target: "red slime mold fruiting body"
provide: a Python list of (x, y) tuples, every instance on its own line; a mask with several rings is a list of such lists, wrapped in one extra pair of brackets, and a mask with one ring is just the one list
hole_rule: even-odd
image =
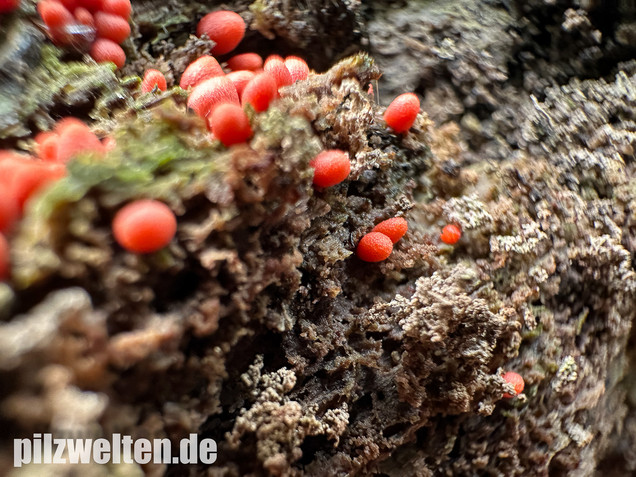
[(404, 218), (400, 217), (395, 217), (381, 222), (374, 227), (372, 231), (382, 233), (390, 238), (394, 245), (396, 243), (404, 236), (408, 229), (408, 223)]
[(215, 55), (219, 55), (227, 53), (233, 50), (240, 42), (243, 38), (245, 33), (245, 22), (237, 13), (230, 11), (216, 11), (208, 14), (203, 17), (198, 24), (197, 29), (197, 36), (201, 36), (205, 34), (217, 44), (212, 48), (211, 53)]
[(414, 123), (420, 108), (420, 103), (418, 97), (412, 93), (406, 93), (395, 98), (387, 108), (384, 114), (384, 119), (388, 126), (398, 133), (403, 133), (408, 131)]
[(314, 168), (314, 173), (313, 184), (321, 187), (329, 187), (340, 183), (348, 177), (350, 170), (350, 162), (346, 154), (340, 150), (335, 149), (333, 150), (327, 150), (320, 153), (310, 161), (309, 165)]
[(393, 244), (390, 238), (383, 234), (378, 232), (370, 232), (363, 237), (358, 244), (356, 251), (357, 256), (362, 260), (368, 262), (377, 262), (382, 261), (389, 257), (393, 248)]
[(240, 105), (230, 103), (219, 105), (210, 116), (209, 124), (210, 129), (216, 138), (220, 140), (225, 146), (229, 146), (247, 141), (252, 135), (249, 119)]
[(112, 224), (113, 235), (120, 246), (131, 252), (138, 253), (150, 253), (158, 251), (168, 245), (176, 233), (177, 223), (175, 215), (167, 205), (155, 200), (142, 199), (129, 203), (117, 212)]

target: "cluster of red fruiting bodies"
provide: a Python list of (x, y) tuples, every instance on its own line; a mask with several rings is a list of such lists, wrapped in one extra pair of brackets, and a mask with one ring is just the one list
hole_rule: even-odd
[[(213, 56), (200, 57), (186, 68), (178, 85), (189, 92), (188, 107), (205, 120), (212, 135), (227, 147), (247, 141), (252, 135), (251, 125), (244, 108), (248, 107), (259, 113), (267, 110), (271, 102), (279, 96), (279, 89), (307, 78), (310, 72), (307, 63), (300, 58), (272, 55), (264, 61), (255, 53), (242, 53), (227, 60), (228, 74)], [(47, 185), (67, 174), (65, 163), (79, 153), (90, 152), (101, 156), (114, 146), (114, 141), (108, 137), (101, 141), (84, 123), (74, 118), (66, 118), (57, 122), (53, 131), (39, 133), (35, 138), (37, 158), (8, 151), (0, 151), (0, 186), (9, 193), (0, 195), (0, 281), (9, 277), (9, 245), (5, 237), (20, 218), (26, 201)], [(94, 31), (90, 53), (97, 62), (111, 61), (121, 68), (125, 62), (125, 55), (119, 44), (129, 36), (130, 0), (43, 0), (38, 3), (38, 10), (48, 28), (53, 41), (62, 46), (74, 44), (76, 34)], [(112, 224), (113, 236), (119, 245), (133, 253), (153, 253), (166, 247), (173, 239), (177, 229), (177, 217), (166, 204), (155, 200), (141, 199), (129, 203), (117, 212)], [(197, 26), (197, 36), (207, 35), (215, 44), (211, 54), (224, 54), (234, 50), (245, 34), (245, 23), (237, 13), (218, 10), (203, 17)], [(387, 259), (395, 245), (408, 231), (408, 222), (403, 217), (394, 217), (379, 223), (359, 241), (356, 252), (362, 261), (377, 262)], [(331, 187), (344, 181), (350, 173), (350, 163), (347, 153), (334, 149), (321, 152), (309, 162), (314, 171), (313, 184), (320, 188)], [(398, 134), (407, 133), (416, 120), (420, 107), (419, 99), (411, 92), (397, 97), (386, 109), (383, 117), (388, 127)], [(168, 85), (163, 74), (154, 68), (145, 72), (141, 87), (142, 92), (165, 91)], [(454, 245), (462, 237), (459, 225), (447, 224), (440, 234), (440, 241)], [(508, 372), (501, 377), (514, 386), (516, 396), (523, 391), (524, 380), (518, 373)], [(9, 11), (19, 6), (19, 0), (0, 0), (0, 12)], [(503, 397), (510, 398), (512, 394), (504, 393)]]
[(66, 162), (79, 153), (91, 151), (99, 155), (107, 152), (113, 144), (109, 138), (100, 141), (87, 125), (75, 118), (66, 118), (58, 121), (53, 131), (39, 133), (35, 138), (37, 158), (12, 151), (0, 151), (0, 209), (0, 281), (9, 277), (9, 248), (5, 235), (10, 233), (23, 214), (26, 202), (44, 188), (66, 175)]
[(90, 54), (96, 62), (113, 62), (119, 69), (125, 64), (126, 58), (124, 51), (119, 45), (130, 35), (131, 29), (128, 21), (131, 11), (131, 5), (130, 0), (41, 0), (37, 5), (37, 9), (48, 30), (49, 37), (59, 46), (73, 46), (81, 48), (89, 48)]
[[(207, 55), (199, 58), (188, 66), (181, 77), (179, 86), (189, 91), (188, 107), (205, 120), (212, 135), (226, 146), (246, 142), (252, 135), (251, 125), (244, 108), (249, 106), (257, 113), (264, 112), (279, 95), (279, 89), (307, 78), (310, 72), (307, 63), (300, 58), (291, 56), (284, 59), (273, 54), (264, 61), (255, 53), (243, 53), (229, 59), (226, 64), (230, 71), (226, 73), (215, 57)], [(7, 232), (17, 216), (12, 210), (21, 210), (27, 198), (45, 184), (64, 175), (64, 163), (77, 154), (86, 151), (102, 154), (115, 144), (107, 138), (102, 142), (79, 120), (68, 118), (59, 122), (53, 131), (40, 133), (35, 139), (39, 160), (13, 154), (11, 161), (0, 158), (6, 169), (10, 163), (21, 163), (29, 179), (19, 179), (17, 175), (10, 176), (17, 206), (5, 205), (1, 208), (5, 217), (0, 223), (0, 232)], [(38, 3), (38, 9), (54, 41), (65, 45), (69, 26), (80, 24), (95, 28), (99, 39), (115, 42), (122, 42), (131, 33), (127, 19), (130, 14), (130, 0), (43, 0)], [(145, 238), (153, 244), (137, 243), (143, 235), (129, 232), (128, 227), (144, 228), (147, 220), (139, 217), (158, 215), (157, 223), (166, 223), (165, 205), (152, 201), (140, 201), (126, 220), (116, 218), (114, 225), (116, 240), (125, 248), (136, 253), (149, 253), (161, 249), (172, 240), (174, 233), (162, 235), (162, 239)], [(218, 10), (203, 17), (197, 26), (197, 35), (206, 35), (216, 43), (211, 53), (224, 54), (234, 50), (245, 34), (245, 23), (237, 13)], [(362, 239), (357, 249), (358, 258), (371, 262), (384, 261), (390, 254), (394, 244), (406, 233), (408, 226), (404, 218), (393, 218), (380, 223)], [(309, 162), (314, 171), (313, 184), (321, 188), (331, 187), (345, 180), (350, 173), (350, 160), (345, 152), (333, 149), (322, 152)], [(397, 97), (385, 111), (384, 120), (396, 133), (405, 133), (411, 128), (419, 112), (420, 104), (416, 95), (408, 93)], [(160, 71), (151, 68), (145, 72), (141, 88), (144, 93), (167, 89), (166, 79)], [(118, 46), (109, 49), (117, 52), (116, 58), (106, 55), (97, 59), (122, 65), (125, 57), (120, 61)], [(169, 225), (165, 230), (177, 229)]]

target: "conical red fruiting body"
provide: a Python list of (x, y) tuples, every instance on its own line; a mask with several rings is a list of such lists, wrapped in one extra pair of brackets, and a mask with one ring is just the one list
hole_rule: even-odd
[(277, 58), (272, 55), (265, 62), (264, 67), (264, 71), (270, 74), (275, 80), (278, 88), (291, 85), (293, 82), (292, 78), (284, 63), (281, 59)]
[(420, 110), (420, 102), (418, 97), (413, 93), (405, 93), (395, 98), (387, 108), (384, 114), (384, 119), (387, 125), (393, 129), (396, 133), (403, 133), (408, 131), (414, 123)]
[(294, 56), (289, 56), (285, 59), (284, 63), (291, 76), (293, 82), (306, 79), (308, 77), (310, 70), (306, 62), (301, 58)]
[(309, 165), (314, 168), (314, 173), (313, 184), (321, 187), (329, 187), (338, 184), (343, 181), (348, 177), (350, 170), (350, 162), (348, 156), (341, 150), (335, 149), (333, 150), (327, 150), (320, 153), (310, 161)]
[(362, 260), (368, 262), (377, 262), (382, 261), (389, 257), (393, 249), (393, 244), (390, 238), (383, 234), (378, 232), (370, 232), (361, 239), (357, 247), (356, 252), (357, 256)]
[(155, 69), (149, 69), (145, 72), (141, 87), (142, 92), (146, 93), (150, 92), (154, 90), (155, 86), (161, 91), (166, 91), (167, 87), (167, 83), (164, 75), (159, 71)]
[(124, 66), (126, 59), (125, 53), (121, 47), (116, 43), (109, 39), (103, 38), (98, 38), (93, 44), (90, 50), (91, 57), (98, 63), (107, 62), (113, 62), (118, 68), (122, 68)]
[(131, 11), (131, 4), (130, 0), (103, 0), (101, 10), (107, 13), (111, 13), (119, 16), (125, 19), (129, 18)]
[(251, 127), (247, 116), (241, 106), (236, 104), (222, 104), (217, 107), (211, 115), (209, 122), (210, 129), (216, 138), (220, 140), (225, 146), (229, 146), (247, 141), (252, 135)]
[(251, 71), (245, 70), (238, 71), (234, 71), (227, 74), (227, 78), (231, 80), (235, 87), (240, 98), (244, 90), (246, 85), (255, 77), (255, 73)]
[(56, 0), (46, 0), (38, 2), (38, 3), (36, 8), (46, 26), (52, 29), (58, 29), (69, 23), (73, 23), (74, 19), (72, 14), (66, 7)]
[(112, 224), (113, 235), (120, 246), (131, 252), (138, 253), (153, 253), (168, 245), (176, 233), (177, 223), (175, 215), (167, 205), (159, 201), (143, 199), (132, 202), (120, 209), (116, 214)]
[(225, 54), (233, 50), (240, 42), (244, 36), (246, 26), (244, 21), (237, 13), (230, 11), (216, 11), (208, 14), (203, 17), (198, 24), (197, 29), (197, 36), (201, 36), (205, 34), (217, 44), (212, 48), (211, 53), (215, 55)]
[(8, 13), (16, 9), (20, 6), (20, 0), (0, 0), (0, 13)]
[(408, 223), (404, 218), (400, 217), (395, 217), (381, 222), (374, 227), (372, 231), (382, 233), (388, 236), (394, 244), (398, 242), (406, 233), (408, 229)]
[(277, 85), (275, 79), (268, 73), (259, 73), (246, 85), (241, 98), (243, 106), (250, 104), (256, 112), (263, 112), (268, 108), (272, 100), (276, 98), (277, 94)]
[(203, 118), (207, 117), (218, 104), (229, 103), (240, 104), (238, 94), (231, 80), (224, 76), (220, 76), (206, 80), (194, 87), (188, 99), (187, 106), (195, 111), (197, 115)]
[(511, 398), (517, 396), (523, 392), (525, 385), (523, 377), (516, 372), (508, 371), (502, 377), (505, 381), (513, 385), (515, 393), (515, 395), (511, 395), (510, 393), (504, 393), (503, 396), (505, 398)]
[(205, 80), (219, 76), (224, 76), (223, 69), (215, 58), (211, 56), (202, 56), (188, 65), (181, 78), (179, 86), (184, 89), (187, 89), (195, 86)]
[(103, 147), (100, 141), (94, 133), (84, 124), (76, 124), (65, 127), (62, 131), (59, 137), (57, 149), (57, 161), (65, 163), (78, 154), (88, 152), (103, 153)]
[(129, 36), (131, 31), (130, 26), (127, 20), (117, 15), (98, 11), (94, 16), (97, 35), (100, 38), (110, 39), (116, 43), (121, 44)]
[(245, 53), (236, 55), (229, 59), (227, 63), (229, 68), (233, 71), (245, 70), (256, 71), (262, 69), (263, 65), (263, 61), (260, 55), (253, 53)]
[(445, 243), (449, 245), (453, 245), (457, 243), (461, 237), (461, 229), (458, 225), (454, 224), (447, 224), (442, 230), (440, 236), (440, 240)]
[(0, 233), (0, 281), (6, 280), (9, 276), (10, 272), (10, 256), (9, 245), (4, 235)]

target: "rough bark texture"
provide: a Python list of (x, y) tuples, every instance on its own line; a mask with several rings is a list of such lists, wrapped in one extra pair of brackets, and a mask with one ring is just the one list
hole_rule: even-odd
[[(92, 122), (96, 132), (115, 136), (118, 147), (101, 161), (81, 156), (70, 165), (70, 175), (35, 201), (12, 237), (13, 280), (0, 286), (0, 471), (11, 469), (13, 438), (49, 431), (172, 439), (174, 445), (191, 431), (219, 442), (218, 462), (211, 466), (83, 466), (82, 475), (320, 476), (325, 475), (429, 476), (442, 475), (560, 476), (623, 475), (636, 472), (636, 274), (632, 263), (636, 250), (636, 15), (633, 2), (462, 0), (380, 2), (244, 0), (224, 5), (242, 14), (250, 27), (237, 52), (301, 54), (318, 73), (286, 89), (268, 113), (254, 116), (252, 143), (227, 149), (209, 140), (203, 123), (186, 112), (183, 92), (176, 88), (160, 95), (140, 95), (137, 76), (152, 64), (175, 85), (188, 62), (207, 51), (211, 43), (192, 37), (198, 18), (218, 5), (201, 2), (133, 1), (133, 37), (125, 44), (129, 63), (121, 73), (52, 47), (37, 27), (33, 1), (0, 20), (0, 146), (30, 151), (33, 135), (61, 116), (75, 115)], [(178, 236), (166, 250), (145, 257), (127, 253), (114, 244), (109, 225), (118, 207), (135, 197), (158, 197), (178, 214)], [(380, 221), (393, 216), (406, 216), (410, 228), (389, 259), (376, 265), (355, 257), (355, 244)], [(321, 149), (345, 149), (353, 163), (347, 182), (324, 191), (312, 187), (309, 161)], [(395, 136), (382, 122), (383, 105), (407, 90), (420, 94), (423, 110), (410, 134)], [(525, 377), (525, 395), (507, 401), (501, 370), (514, 370)], [(462, 225), (463, 237), (454, 248), (438, 242), (440, 227), (450, 222)], [(44, 475), (54, 470), (26, 466), (10, 475)], [(76, 467), (55, 466), (56, 475), (75, 475)], [(366, 92), (373, 83), (376, 99)]]

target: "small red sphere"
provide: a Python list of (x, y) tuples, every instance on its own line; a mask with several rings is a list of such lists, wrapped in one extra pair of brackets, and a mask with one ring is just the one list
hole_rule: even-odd
[(124, 51), (118, 44), (111, 40), (104, 38), (98, 38), (93, 44), (90, 50), (91, 57), (98, 63), (107, 62), (113, 62), (118, 68), (122, 68), (125, 64), (126, 58)]
[(233, 71), (245, 70), (256, 71), (262, 69), (263, 65), (263, 61), (260, 55), (253, 53), (245, 53), (236, 55), (229, 59), (227, 63), (229, 68)]
[(242, 105), (250, 104), (256, 112), (263, 112), (268, 108), (272, 100), (276, 99), (277, 93), (277, 85), (275, 79), (268, 73), (259, 73), (246, 85), (242, 95)]
[(394, 244), (396, 243), (404, 236), (408, 229), (408, 223), (404, 218), (400, 217), (395, 217), (381, 222), (374, 227), (372, 231), (382, 233), (388, 236)]
[(219, 76), (211, 78), (200, 83), (193, 88), (187, 101), (187, 105), (190, 109), (194, 110), (196, 114), (202, 118), (208, 117), (216, 106), (225, 103), (229, 103), (240, 104), (238, 94), (232, 81), (225, 76)]
[(135, 201), (126, 205), (117, 212), (112, 224), (113, 235), (120, 246), (133, 253), (150, 253), (155, 252), (167, 246), (171, 241), (176, 233), (177, 223), (175, 215), (167, 205), (155, 200), (144, 199)]
[(275, 80), (278, 88), (291, 85), (293, 82), (291, 75), (282, 59), (276, 55), (271, 55), (265, 62), (264, 67), (264, 71), (270, 74)]
[(284, 63), (291, 76), (293, 82), (306, 79), (308, 77), (310, 70), (306, 62), (301, 58), (294, 56), (288, 56), (284, 61)]
[(458, 225), (454, 224), (447, 224), (442, 230), (440, 236), (440, 240), (446, 244), (453, 245), (457, 243), (460, 239), (462, 234), (461, 229)]
[(384, 119), (387, 125), (393, 129), (396, 133), (403, 133), (408, 131), (413, 125), (420, 110), (420, 102), (417, 96), (412, 93), (406, 93), (395, 98), (387, 108), (384, 114)]
[(341, 150), (336, 149), (332, 150), (327, 150), (320, 153), (310, 161), (309, 165), (314, 168), (314, 173), (313, 184), (322, 187), (329, 187), (340, 183), (346, 179), (350, 172), (350, 162), (348, 156)]
[(212, 54), (219, 55), (227, 53), (233, 50), (240, 42), (243, 39), (246, 27), (243, 19), (237, 13), (230, 11), (216, 11), (208, 14), (203, 17), (198, 24), (197, 29), (197, 36), (201, 37), (204, 33), (217, 44), (211, 50)]
[(9, 276), (10, 270), (10, 257), (9, 246), (8, 242), (3, 234), (0, 234), (0, 281), (6, 280)]
[(389, 257), (393, 249), (393, 243), (389, 237), (379, 232), (370, 232), (363, 237), (358, 244), (356, 251), (357, 256), (362, 260), (368, 262), (377, 262), (382, 261)]
[(216, 138), (220, 140), (224, 145), (228, 147), (234, 144), (242, 143), (246, 141), (252, 136), (252, 132), (249, 120), (242, 107), (236, 104), (221, 104), (213, 112), (210, 117), (209, 123), (210, 129)]
[(502, 377), (507, 383), (512, 384), (514, 388), (515, 394), (513, 395), (507, 392), (503, 394), (503, 398), (511, 398), (517, 396), (523, 392), (525, 385), (523, 377), (519, 374), (515, 372), (507, 371)]
[(131, 31), (130, 25), (126, 19), (114, 14), (99, 11), (94, 14), (95, 25), (97, 32), (97, 37), (102, 38), (109, 39), (118, 44), (121, 44), (130, 35)]
[(142, 92), (147, 93), (153, 91), (156, 86), (158, 90), (162, 91), (166, 91), (167, 87), (167, 83), (164, 75), (159, 71), (155, 69), (149, 69), (145, 71), (144, 77), (142, 81), (141, 88)]
[(193, 87), (205, 80), (219, 76), (225, 76), (223, 70), (218, 62), (214, 57), (206, 55), (199, 58), (188, 65), (181, 77), (179, 85), (181, 88), (186, 89)]

